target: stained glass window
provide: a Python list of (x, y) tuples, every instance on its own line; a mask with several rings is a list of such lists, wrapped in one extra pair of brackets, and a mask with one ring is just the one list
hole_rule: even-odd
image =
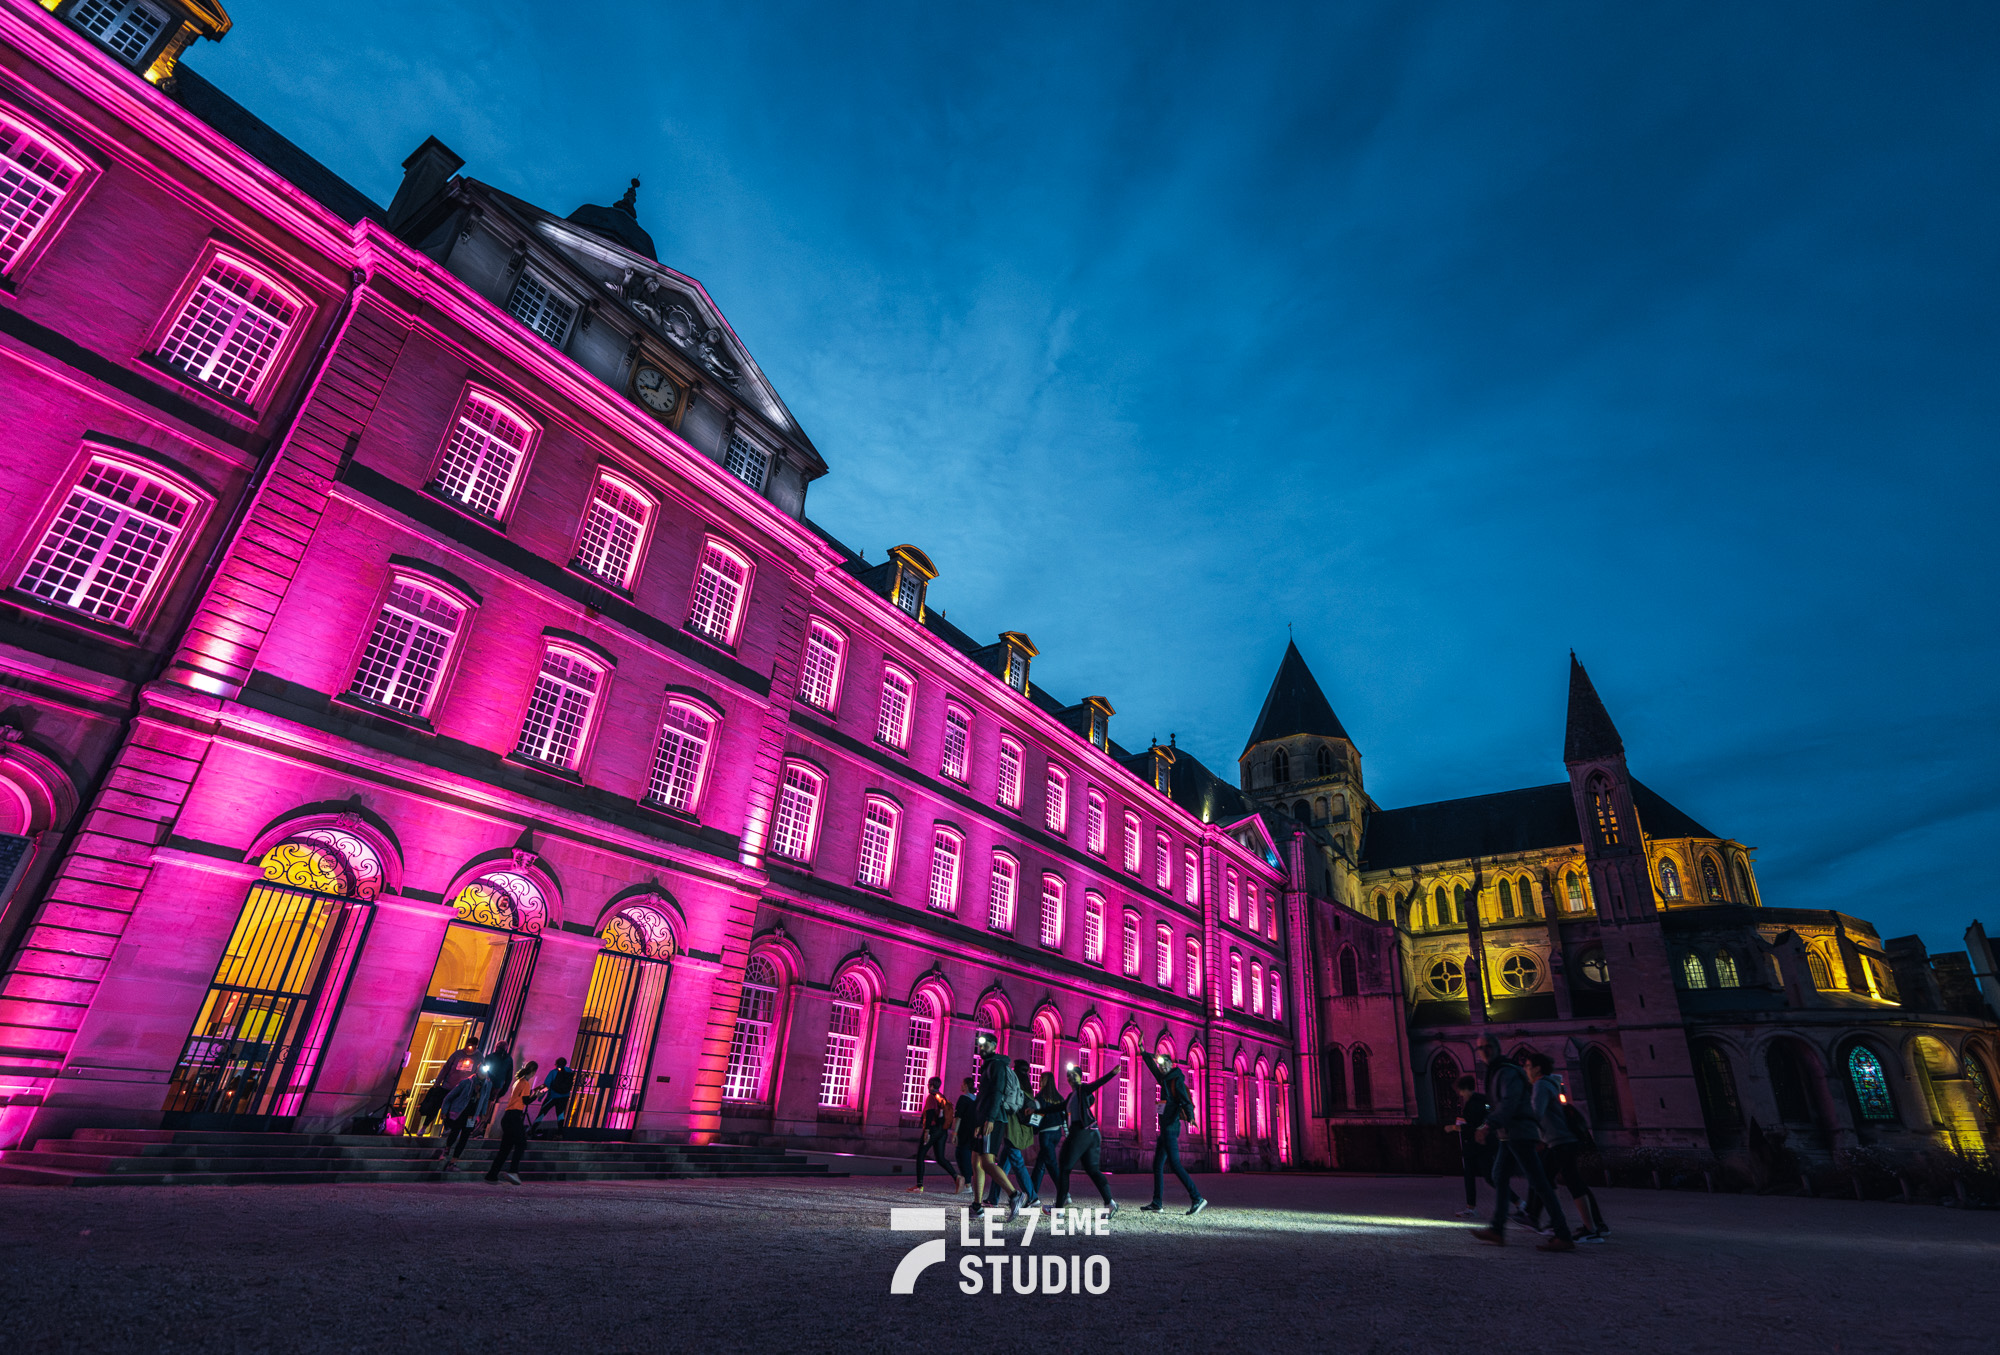
[(928, 1083), (935, 1059), (935, 1035), (937, 1020), (937, 1001), (929, 991), (918, 994), (911, 1008), (906, 1043), (900, 1110), (903, 1115), (916, 1116), (922, 1111), (928, 1096)]
[(1895, 1112), (1888, 1084), (1879, 1058), (1866, 1046), (1856, 1044), (1847, 1057), (1848, 1072), (1863, 1120), (1894, 1120)]
[(1659, 867), (1662, 894), (1669, 899), (1677, 899), (1681, 897), (1681, 886), (1677, 868), (1672, 858), (1662, 858)]

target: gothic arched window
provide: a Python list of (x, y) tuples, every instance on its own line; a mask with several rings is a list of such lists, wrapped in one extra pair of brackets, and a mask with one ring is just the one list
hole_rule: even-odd
[(1514, 900), (1511, 882), (1503, 877), (1499, 882), (1498, 889), (1500, 917), (1504, 919), (1512, 919), (1515, 915)]
[(1453, 908), (1451, 921), (1456, 924), (1464, 924), (1467, 919), (1467, 908), (1468, 894), (1464, 886), (1454, 886), (1453, 899)]
[(1733, 988), (1739, 986), (1740, 980), (1734, 956), (1729, 950), (1718, 950), (1715, 959), (1715, 966), (1717, 986), (1721, 988)]
[(1681, 895), (1681, 884), (1677, 867), (1672, 859), (1663, 857), (1660, 862), (1659, 871), (1662, 894), (1669, 899), (1679, 899)]
[(1588, 793), (1598, 835), (1602, 844), (1606, 846), (1617, 846), (1621, 840), (1621, 832), (1614, 794), (1609, 780), (1600, 774), (1592, 777), (1588, 784)]
[(1537, 915), (1535, 903), (1533, 881), (1524, 875), (1519, 882), (1518, 893), (1521, 917), (1532, 918)]
[(1829, 990), (1834, 987), (1829, 967), (1821, 953), (1814, 949), (1808, 949), (1807, 953), (1808, 967), (1812, 983), (1816, 989)]
[(1565, 882), (1568, 911), (1579, 912), (1584, 910), (1584, 897), (1579, 879), (1574, 870), (1566, 873)]
[(1334, 773), (1334, 767), (1332, 751), (1327, 745), (1320, 745), (1316, 752), (1316, 763), (1317, 775), (1322, 778), (1331, 777)]
[(1715, 1045), (1703, 1045), (1697, 1050), (1695, 1064), (1697, 1087), (1706, 1123), (1710, 1131), (1735, 1129), (1742, 1125), (1742, 1116), (1731, 1066), (1725, 1053)]
[(1346, 947), (1341, 952), (1338, 965), (1339, 979), (1339, 993), (1343, 996), (1357, 996), (1359, 991), (1357, 958), (1353, 947)]
[(1723, 901), (1725, 897), (1717, 865), (1712, 857), (1703, 857), (1701, 865), (1704, 895), (1709, 901)]
[(1880, 1060), (1874, 1052), (1865, 1045), (1857, 1044), (1850, 1049), (1846, 1062), (1850, 1082), (1862, 1120), (1886, 1121), (1895, 1119), (1895, 1110), (1888, 1083)]
[(1705, 989), (1708, 985), (1706, 972), (1699, 956), (1691, 952), (1683, 956), (1681, 967), (1684, 986), (1689, 989)]
[(1448, 924), (1451, 920), (1450, 907), (1444, 886), (1440, 885), (1435, 888), (1433, 898), (1433, 906), (1429, 916), (1429, 924), (1434, 927)]
[(1744, 862), (1739, 858), (1732, 861), (1732, 872), (1739, 902), (1746, 904), (1754, 904), (1755, 898), (1751, 888), (1748, 872)]
[(1280, 747), (1274, 750), (1272, 761), (1274, 783), (1282, 784), (1289, 781), (1290, 777), (1289, 756), (1286, 748)]

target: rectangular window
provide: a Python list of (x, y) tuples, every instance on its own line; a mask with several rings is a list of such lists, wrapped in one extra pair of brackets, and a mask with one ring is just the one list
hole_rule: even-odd
[(600, 474), (580, 532), (574, 560), (575, 567), (619, 589), (631, 588), (639, 552), (650, 513), (650, 505), (627, 485), (611, 476)]
[(1172, 880), (1171, 850), (1165, 834), (1156, 835), (1154, 861), (1155, 887), (1163, 892), (1170, 892)]
[(1052, 764), (1047, 769), (1045, 788), (1045, 822), (1048, 830), (1061, 836), (1067, 834), (1067, 793), (1068, 773), (1060, 767)]
[(1155, 981), (1159, 986), (1170, 988), (1173, 983), (1173, 944), (1171, 932), (1167, 926), (1159, 924), (1156, 928), (1156, 970)]
[(1121, 957), (1123, 973), (1130, 977), (1138, 977), (1141, 965), (1140, 938), (1140, 924), (1137, 914), (1128, 912), (1123, 920)]
[(1183, 852), (1183, 881), (1184, 899), (1186, 903), (1193, 905), (1199, 903), (1199, 873), (1196, 853), (1191, 848)]
[(1084, 958), (1089, 963), (1102, 964), (1104, 956), (1104, 899), (1097, 893), (1087, 891), (1085, 897), (1085, 909), (1083, 921), (1083, 940)]
[(915, 681), (894, 667), (884, 667), (881, 700), (878, 714), (877, 741), (900, 751), (907, 748)]
[(691, 705), (676, 701), (668, 704), (649, 784), (649, 797), (653, 802), (679, 812), (692, 813), (700, 788), (714, 721), (707, 713)]
[(5, 272), (25, 251), (79, 179), (82, 168), (13, 119), (0, 115), (0, 272)]
[(1246, 890), (1246, 926), (1253, 933), (1259, 929), (1260, 916), (1259, 911), (1259, 890), (1252, 884)]
[(893, 805), (883, 799), (869, 799), (864, 812), (857, 872), (857, 882), (874, 889), (886, 889), (891, 878), (898, 813)]
[(953, 832), (941, 828), (935, 833), (929, 887), (929, 907), (935, 911), (946, 913), (955, 913), (962, 857), (962, 840)]
[(1240, 1010), (1243, 1005), (1243, 964), (1240, 953), (1232, 952), (1230, 956), (1230, 1005)]
[(941, 774), (951, 780), (963, 782), (967, 779), (970, 716), (957, 706), (948, 706), (945, 715), (942, 746)]
[(819, 1105), (830, 1108), (849, 1108), (852, 1103), (852, 1092), (857, 1070), (863, 1011), (859, 1003), (840, 999), (849, 990), (844, 986), (836, 990), (837, 997), (830, 1004), (829, 1028)]
[(1261, 1016), (1265, 1008), (1263, 985), (1263, 973), (1261, 964), (1253, 962), (1250, 968), (1250, 993), (1253, 1013)]
[(1086, 830), (1087, 849), (1093, 854), (1103, 856), (1107, 850), (1106, 831), (1106, 811), (1105, 800), (1099, 792), (1092, 790), (1087, 795)]
[(1228, 869), (1225, 874), (1225, 896), (1227, 916), (1231, 922), (1240, 921), (1241, 910), (1238, 875), (1234, 869)]
[(193, 515), (196, 501), (163, 483), (112, 462), (93, 457), (48, 528), (16, 586), (29, 595), (119, 626), (130, 625), (161, 575), (162, 568)]
[(566, 769), (573, 769), (586, 731), (600, 676), (600, 670), (578, 657), (558, 649), (548, 649), (543, 659), (515, 752), (519, 756)]
[(1269, 990), (1269, 1015), (1274, 1021), (1282, 1019), (1282, 982), (1280, 972), (1273, 970), (1268, 974)]
[(531, 270), (523, 268), (509, 299), (507, 309), (512, 316), (559, 349), (564, 345), (576, 314), (576, 305), (557, 291), (551, 284)]
[(1188, 937), (1185, 943), (1185, 972), (1187, 996), (1192, 998), (1201, 996), (1201, 949), (1199, 941), (1193, 937)]
[(1022, 798), (1023, 766), (1023, 751), (1021, 745), (1008, 738), (1001, 738), (997, 766), (997, 800), (1002, 807), (1012, 810), (1019, 810)]
[(434, 486), (439, 493), (489, 518), (500, 518), (533, 433), (532, 426), (483, 393), (467, 391), (439, 461)]
[(214, 258), (172, 322), (158, 357), (227, 398), (249, 404), (271, 368), (302, 309), (299, 302), (247, 268), (224, 256)]
[(127, 62), (134, 63), (144, 55), (168, 24), (168, 17), (161, 9), (145, 0), (82, 0), (69, 13), (70, 22)]
[(837, 697), (842, 669), (845, 641), (838, 631), (815, 620), (809, 627), (801, 668), (800, 697), (822, 711), (832, 711)]
[(1043, 879), (1041, 906), (1041, 918), (1040, 941), (1044, 947), (1057, 948), (1061, 946), (1063, 931), (1064, 882), (1058, 877), (1046, 874)]
[(747, 561), (712, 541), (706, 544), (700, 563), (688, 623), (689, 629), (720, 645), (731, 645), (735, 639), (750, 571)]
[(780, 857), (801, 862), (810, 861), (822, 782), (818, 774), (795, 764), (786, 766), (775, 813), (771, 852)]
[(730, 473), (753, 489), (760, 492), (764, 487), (769, 461), (769, 455), (740, 434), (732, 433), (729, 438), (724, 466)]
[(1011, 932), (1013, 928), (1018, 874), (1018, 867), (1011, 857), (996, 852), (993, 857), (989, 891), (989, 927), (997, 932)]
[(426, 714), (464, 610), (449, 598), (399, 578), (391, 586), (355, 676), (352, 691), (366, 699), (410, 715)]
[(1122, 855), (1123, 867), (1126, 872), (1137, 875), (1141, 868), (1140, 827), (1138, 816), (1128, 811), (1123, 815), (1123, 850)]
[(897, 607), (914, 617), (919, 615), (922, 607), (923, 589), (923, 580), (906, 565), (900, 566), (894, 600)]
[(1011, 688), (1025, 693), (1028, 671), (1028, 663), (1026, 655), (1017, 648), (1010, 645), (1007, 651), (1004, 679)]

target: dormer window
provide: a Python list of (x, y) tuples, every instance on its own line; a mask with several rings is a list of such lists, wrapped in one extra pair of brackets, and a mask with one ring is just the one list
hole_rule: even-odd
[(1003, 632), (1000, 638), (1006, 649), (1002, 673), (1006, 685), (1018, 692), (1025, 694), (1028, 689), (1030, 661), (1039, 651), (1025, 634), (1018, 632)]
[(937, 570), (925, 554), (913, 546), (905, 544), (892, 548), (890, 552), (892, 569), (889, 596), (896, 607), (919, 621), (923, 620), (927, 585), (937, 574)]
[(522, 269), (506, 307), (511, 315), (557, 348), (563, 347), (576, 316), (577, 305), (558, 291), (554, 285), (533, 270)]
[(739, 433), (731, 433), (724, 465), (728, 471), (755, 491), (761, 492), (764, 486), (771, 456)]
[(1108, 721), (1115, 711), (1102, 696), (1086, 697), (1084, 704), (1088, 710), (1087, 736), (1090, 743), (1099, 749), (1109, 751)]
[(1155, 745), (1152, 751), (1152, 780), (1155, 789), (1163, 795), (1171, 794), (1171, 770), (1175, 757), (1175, 750), (1171, 747)]
[(169, 15), (160, 7), (145, 0), (83, 0), (68, 13), (70, 22), (128, 63), (136, 65), (149, 51), (171, 23)]

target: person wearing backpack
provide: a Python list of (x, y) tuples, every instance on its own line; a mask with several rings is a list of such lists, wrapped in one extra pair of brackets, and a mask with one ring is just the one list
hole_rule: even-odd
[(1472, 1232), (1474, 1239), (1493, 1245), (1504, 1245), (1509, 1206), (1513, 1203), (1512, 1179), (1517, 1176), (1525, 1178), (1528, 1198), (1542, 1197), (1549, 1209), (1555, 1235), (1538, 1244), (1538, 1251), (1569, 1252), (1575, 1249), (1566, 1221), (1543, 1172), (1539, 1154), (1540, 1126), (1533, 1109), (1530, 1083), (1522, 1068), (1503, 1056), (1497, 1037), (1485, 1034), (1476, 1045), (1487, 1062), (1484, 1090), (1493, 1108), (1474, 1136), (1481, 1144), (1498, 1137), (1492, 1180), (1497, 1194), (1492, 1225)]
[(1102, 1139), (1096, 1109), (1096, 1092), (1119, 1074), (1115, 1062), (1113, 1068), (1095, 1081), (1086, 1081), (1082, 1069), (1073, 1064), (1067, 1069), (1071, 1088), (1067, 1108), (1068, 1134), (1062, 1146), (1055, 1207), (1064, 1209), (1070, 1205), (1070, 1173), (1080, 1164), (1097, 1188), (1113, 1217), (1120, 1208), (1100, 1167)]
[(1159, 1128), (1153, 1160), (1154, 1188), (1152, 1201), (1141, 1208), (1143, 1212), (1164, 1212), (1164, 1169), (1169, 1165), (1187, 1192), (1191, 1203), (1185, 1214), (1196, 1215), (1207, 1207), (1207, 1202), (1182, 1164), (1179, 1148), (1182, 1126), (1195, 1118), (1195, 1105), (1184, 1074), (1174, 1060), (1162, 1054), (1143, 1061), (1160, 1087)]
[(1067, 1101), (1056, 1085), (1053, 1072), (1044, 1071), (1040, 1090), (1032, 1109), (1038, 1152), (1029, 1185), (1030, 1195), (1038, 1199), (1044, 1175), (1054, 1184), (1060, 1181), (1059, 1161), (1067, 1114)]
[(980, 1082), (974, 1117), (978, 1126), (972, 1146), (974, 1213), (984, 1212), (985, 1174), (990, 1173), (1008, 1191), (1008, 1222), (1017, 1217), (1023, 1195), (998, 1160), (1007, 1152), (1006, 1123), (1025, 1101), (1020, 1080), (1003, 1054), (998, 1053), (993, 1036), (981, 1034), (974, 1045), (980, 1059)]
[(908, 1189), (913, 1193), (923, 1192), (926, 1166), (933, 1159), (954, 1181), (953, 1193), (957, 1193), (962, 1185), (959, 1175), (945, 1154), (953, 1117), (953, 1105), (941, 1092), (942, 1081), (941, 1077), (931, 1077), (928, 1086), (928, 1094), (919, 1124), (920, 1136), (916, 1159), (916, 1183)]
[(574, 1084), (575, 1074), (565, 1058), (557, 1058), (552, 1069), (543, 1079), (544, 1097), (530, 1130), (531, 1137), (542, 1137), (542, 1125), (553, 1116), (555, 1137), (560, 1138)]
[[(1603, 1242), (1606, 1229), (1592, 1193), (1584, 1183), (1577, 1164), (1589, 1137), (1587, 1124), (1581, 1137), (1573, 1126), (1582, 1119), (1563, 1097), (1560, 1080), (1553, 1076), (1553, 1059), (1536, 1051), (1526, 1057), (1526, 1071), (1532, 1087), (1531, 1100), (1540, 1128), (1543, 1168), (1551, 1184), (1550, 1209), (1555, 1210), (1553, 1187), (1559, 1183), (1570, 1195), (1582, 1224), (1575, 1237), (1580, 1241)], [(1538, 1226), (1543, 1204), (1538, 1196), (1527, 1203), (1526, 1214), (1531, 1225)]]
[[(1011, 1066), (1022, 1087), (1021, 1105), (1007, 1116), (1003, 1129), (1005, 1148), (997, 1157), (1003, 1171), (1022, 1183), (1024, 1195), (1023, 1204), (1027, 1206), (1039, 1205), (1039, 1200), (1027, 1174), (1026, 1151), (1034, 1143), (1034, 1131), (1029, 1121), (1035, 1112), (1027, 1061), (1017, 1058)], [(989, 1205), (997, 1205), (998, 1182), (989, 1187)]]

